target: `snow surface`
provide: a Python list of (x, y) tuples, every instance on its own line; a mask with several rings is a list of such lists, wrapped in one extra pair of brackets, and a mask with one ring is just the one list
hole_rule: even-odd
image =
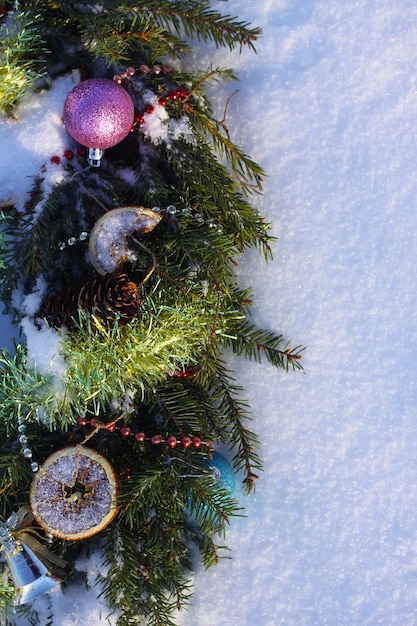
[[(275, 246), (275, 260), (266, 267), (255, 251), (240, 261), (239, 275), (243, 285), (254, 284), (257, 303), (254, 317), (260, 326), (281, 331), (296, 343), (306, 344), (305, 373), (287, 373), (241, 360), (233, 363), (253, 408), (253, 426), (263, 443), (264, 471), (255, 494), (245, 499), (247, 518), (233, 520), (226, 539), (233, 557), (208, 571), (196, 571), (194, 606), (178, 618), (179, 626), (414, 626), (417, 622), (417, 408), (416, 359), (417, 177), (415, 171), (417, 147), (417, 7), (414, 0), (351, 0), (232, 0), (212, 5), (265, 29), (255, 54), (245, 50), (241, 56), (204, 48), (192, 57), (198, 67), (231, 65), (240, 75), (239, 93), (229, 102), (228, 125), (232, 138), (266, 169), (265, 195), (257, 200), (280, 240)], [(51, 592), (35, 604), (45, 616), (53, 609), (55, 626), (107, 624), (106, 610), (93, 593), (77, 588), (74, 593)], [(220, 118), (225, 100), (235, 87), (234, 83), (215, 93)], [(95, 558), (83, 566), (91, 577), (101, 566)], [(6, 339), (10, 332), (5, 319), (2, 332)]]

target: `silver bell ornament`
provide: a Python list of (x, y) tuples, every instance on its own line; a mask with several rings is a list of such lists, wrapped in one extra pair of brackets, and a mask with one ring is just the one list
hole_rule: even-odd
[(26, 525), (34, 519), (24, 508), (17, 513), (13, 513), (6, 523), (0, 523), (0, 545), (2, 549), (14, 583), (15, 591), (13, 602), (16, 606), (30, 602), (40, 595), (46, 593), (60, 584), (61, 578), (58, 574), (52, 574), (52, 570), (62, 571), (66, 564), (64, 560), (58, 557), (45, 547), (36, 536), (39, 532)]

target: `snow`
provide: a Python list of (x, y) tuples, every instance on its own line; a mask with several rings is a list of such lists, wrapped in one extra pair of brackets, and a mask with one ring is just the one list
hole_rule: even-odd
[[(233, 556), (209, 571), (196, 570), (194, 605), (177, 619), (179, 626), (252, 626), (415, 626), (417, 611), (417, 425), (416, 414), (417, 316), (415, 278), (417, 263), (416, 159), (417, 109), (417, 6), (410, 0), (351, 0), (233, 0), (212, 5), (264, 29), (264, 35), (257, 43), (257, 55), (246, 49), (241, 55), (213, 49), (200, 49), (191, 58), (196, 67), (231, 66), (240, 74), (239, 92), (230, 102), (226, 118), (231, 137), (268, 171), (263, 196), (254, 201), (273, 224), (275, 260), (267, 266), (254, 250), (242, 259), (238, 270), (242, 285), (253, 284), (257, 303), (253, 318), (261, 326), (283, 332), (296, 343), (305, 343), (304, 373), (286, 373), (240, 360), (232, 364), (252, 406), (254, 429), (260, 436), (265, 469), (254, 496), (242, 497), (248, 517), (233, 520), (226, 539)], [(53, 592), (36, 604), (47, 615), (52, 605), (54, 624), (106, 624), (106, 611), (91, 591)], [(226, 99), (236, 84), (215, 91), (215, 103), (221, 120)], [(11, 333), (4, 320), (3, 335)]]
[(72, 74), (55, 80), (49, 90), (45, 89), (36, 95), (26, 94), (18, 111), (17, 120), (0, 114), (0, 176), (0, 205), (13, 201), (20, 206), (27, 198), (36, 178), (42, 169), (43, 177), (50, 186), (59, 182), (61, 169), (55, 165), (51, 167), (50, 160), (53, 156), (62, 156), (65, 150), (73, 146), (73, 142), (66, 132), (62, 122), (62, 110), (65, 99), (70, 90), (74, 87), (75, 79)]

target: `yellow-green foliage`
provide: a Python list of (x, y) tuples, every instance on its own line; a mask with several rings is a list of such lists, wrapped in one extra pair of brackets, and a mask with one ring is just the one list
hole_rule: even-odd
[(98, 410), (114, 399), (122, 400), (127, 392), (133, 389), (144, 392), (146, 388), (151, 388), (176, 372), (198, 361), (212, 336), (214, 320), (217, 315), (213, 296), (203, 299), (179, 293), (175, 307), (157, 304), (150, 299), (145, 300), (139, 317), (126, 325), (104, 325), (93, 318), (81, 319), (80, 330), (66, 338), (63, 345), (64, 355), (69, 364), (67, 375), (67, 395), (77, 410), (83, 410), (92, 404)]
[(12, 23), (3, 25), (0, 42), (0, 113), (9, 110), (35, 80), (45, 73), (36, 57), (36, 52), (41, 49), (41, 42), (38, 29), (40, 18), (31, 14), (15, 13)]

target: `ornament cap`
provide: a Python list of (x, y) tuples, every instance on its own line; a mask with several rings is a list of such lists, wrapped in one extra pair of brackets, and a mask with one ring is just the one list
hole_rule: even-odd
[(100, 167), (101, 163), (101, 160), (104, 152), (102, 149), (96, 148), (89, 148), (88, 151), (88, 161), (90, 166), (95, 167)]

